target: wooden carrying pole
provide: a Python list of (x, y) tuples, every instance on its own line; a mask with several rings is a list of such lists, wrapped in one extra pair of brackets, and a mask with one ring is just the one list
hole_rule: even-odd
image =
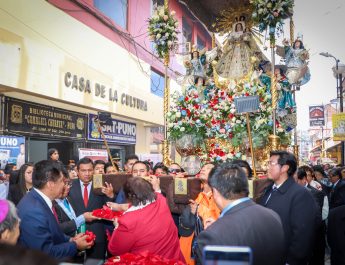
[(252, 163), (253, 173), (255, 179), (257, 178), (256, 169), (254, 154), (254, 152), (252, 138), (250, 125), (249, 114), (247, 111), (246, 115), (247, 127), (249, 141), (251, 152)]
[(100, 133), (104, 143), (106, 147), (107, 152), (111, 162), (112, 166), (115, 167), (111, 153), (106, 139), (101, 126), (99, 119), (96, 120), (99, 133)]

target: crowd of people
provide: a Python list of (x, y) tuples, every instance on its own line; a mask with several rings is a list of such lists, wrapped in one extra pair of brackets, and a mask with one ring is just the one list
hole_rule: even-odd
[[(59, 160), (58, 150), (54, 149), (48, 151), (48, 159), (35, 163), (25, 163), (17, 170), (12, 166), (7, 167), (0, 183), (0, 265), (3, 259), (12, 260), (11, 252), (19, 250), (35, 264), (40, 260), (47, 260), (46, 264), (56, 264), (61, 261), (81, 263), (90, 258), (104, 260), (108, 257), (131, 253), (137, 254), (147, 252), (175, 261), (180, 264), (203, 264), (203, 248), (208, 245), (244, 246), (251, 247), (254, 265), (305, 264), (324, 264), (326, 251), (330, 250), (332, 265), (345, 264), (345, 178), (345, 168), (339, 167), (330, 168), (319, 165), (311, 167), (305, 165), (298, 167), (294, 155), (285, 151), (272, 151), (267, 166), (267, 186), (255, 201), (249, 197), (249, 187), (248, 180), (252, 178), (252, 171), (247, 161), (237, 160), (220, 164), (205, 163), (197, 176), (201, 180), (202, 188), (198, 196), (185, 207), (181, 214), (171, 213), (165, 195), (160, 186), (160, 177), (168, 175), (183, 178), (188, 175), (179, 164), (173, 163), (168, 166), (158, 162), (154, 167), (149, 161), (140, 161), (135, 154), (126, 157), (123, 169), (116, 163), (106, 163), (100, 160), (94, 161), (86, 157), (76, 162), (71, 159), (66, 167)], [(122, 172), (132, 175), (118, 192), (114, 192), (113, 184), (105, 182), (100, 194), (93, 193), (93, 174), (116, 174)], [(106, 204), (113, 211), (123, 212), (121, 216), (113, 221), (101, 219), (91, 214), (94, 210), (103, 208)], [(92, 232), (95, 236), (95, 240), (89, 241), (86, 231)]]

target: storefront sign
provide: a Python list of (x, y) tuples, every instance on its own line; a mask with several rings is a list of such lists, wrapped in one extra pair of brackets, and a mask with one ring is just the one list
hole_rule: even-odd
[(325, 125), (324, 114), (324, 106), (322, 105), (318, 105), (320, 106), (309, 106), (309, 115), (310, 125), (311, 127), (316, 126), (323, 126)]
[(103, 160), (104, 162), (108, 162), (108, 155), (107, 150), (99, 149), (92, 149), (80, 148), (78, 149), (79, 155), (79, 159), (86, 157), (87, 157), (94, 161), (99, 160)]
[(333, 114), (332, 117), (333, 139), (335, 141), (345, 141), (345, 113), (340, 113), (338, 114)]
[(1, 168), (3, 169), (6, 165), (8, 163), (12, 163), (17, 165), (19, 170), (20, 166), (25, 163), (25, 137), (5, 136), (0, 136), (0, 158)]
[[(136, 144), (136, 124), (117, 120), (111, 118), (113, 125), (103, 125), (102, 128), (105, 138), (109, 142), (117, 143), (132, 144)], [(88, 140), (103, 141), (102, 137), (99, 131), (95, 120), (97, 117), (97, 115), (89, 114), (88, 138)]]
[(6, 123), (5, 128), (9, 131), (19, 133), (26, 135), (34, 135), (46, 137), (60, 137), (82, 139), (86, 139), (86, 115), (53, 107), (6, 97)]
[(138, 109), (142, 111), (147, 111), (147, 102), (141, 99), (125, 93), (118, 94), (118, 91), (108, 86), (101, 84), (98, 82), (94, 82), (82, 76), (78, 76), (67, 71), (64, 75), (64, 83), (65, 87), (70, 88), (77, 91), (89, 94), (94, 94), (95, 97), (103, 98), (107, 99), (115, 104), (119, 103), (129, 107)]

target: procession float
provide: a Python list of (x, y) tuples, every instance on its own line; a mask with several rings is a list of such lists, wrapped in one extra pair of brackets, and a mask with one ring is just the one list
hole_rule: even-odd
[[(205, 10), (200, 10), (194, 1), (182, 1), (213, 34), (213, 46), (211, 50), (199, 50), (191, 43), (189, 53), (179, 54), (177, 42), (178, 25), (174, 17), (174, 12), (169, 10), (167, 0), (165, 6), (160, 8), (149, 21), (149, 34), (157, 48), (157, 54), (168, 67), (170, 55), (174, 54), (185, 68), (185, 74), (178, 78), (181, 90), (170, 95), (169, 86), (165, 86), (164, 108), (165, 122), (165, 140), (163, 146), (163, 161), (169, 165), (169, 144), (174, 143), (175, 150), (182, 156), (182, 164), (186, 166), (191, 174), (197, 173), (199, 163), (209, 161), (218, 163), (236, 159), (244, 159), (251, 163), (256, 176), (255, 169), (264, 170), (269, 151), (288, 148), (291, 144), (292, 135), (296, 126), (296, 114), (295, 91), (309, 81), (310, 77), (308, 66), (309, 57), (300, 35), (294, 40), (293, 13), (293, 0), (264, 0), (238, 1), (200, 1)], [(276, 45), (276, 40), (283, 32), (283, 24), (286, 19), (290, 19), (290, 40), (283, 39), (281, 46)], [(263, 45), (268, 41), (272, 53), (267, 57), (263, 51)], [(223, 42), (216, 46), (215, 34), (219, 35)], [(276, 54), (281, 57), (280, 64), (276, 64)], [(298, 149), (295, 142), (294, 151), (298, 155)]]

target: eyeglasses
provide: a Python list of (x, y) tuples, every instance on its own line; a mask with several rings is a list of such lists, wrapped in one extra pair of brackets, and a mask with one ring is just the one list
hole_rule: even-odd
[(268, 161), (267, 164), (267, 166), (271, 166), (278, 165), (280, 164), (277, 162), (272, 161)]
[(168, 169), (168, 172), (171, 173), (180, 173), (181, 171), (181, 169)]
[(65, 186), (68, 187), (72, 187), (72, 182), (65, 182)]

